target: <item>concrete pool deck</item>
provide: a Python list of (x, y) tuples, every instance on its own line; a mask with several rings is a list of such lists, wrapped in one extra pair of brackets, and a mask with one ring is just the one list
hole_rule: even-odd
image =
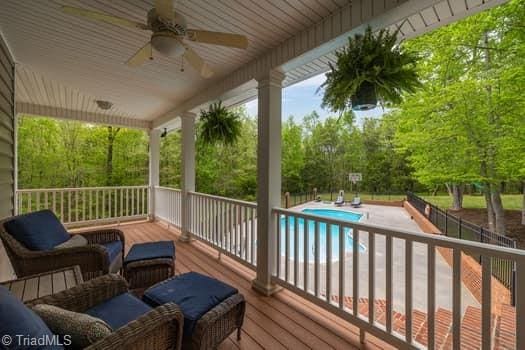
[[(336, 207), (332, 203), (320, 202), (309, 202), (289, 209), (300, 211), (306, 208), (313, 209), (335, 209), (348, 211), (363, 214), (360, 223), (378, 225), (394, 229), (408, 230), (423, 233), (415, 221), (410, 216), (404, 208), (364, 204), (359, 208), (353, 208), (349, 206)], [(413, 308), (426, 312), (427, 308), (427, 245), (418, 243), (413, 243)], [(393, 239), (393, 310), (403, 313), (405, 308), (405, 241), (400, 239)], [(436, 253), (436, 308), (441, 307), (452, 310), (452, 269), (437, 250)], [(375, 235), (375, 299), (385, 299), (386, 281), (386, 236)], [(364, 252), (360, 252), (359, 263), (359, 298), (368, 298), (368, 271), (369, 249)], [(345, 261), (345, 296), (352, 296), (352, 252), (348, 252)], [(468, 306), (481, 306), (467, 288), (462, 284), (462, 307), (463, 313)], [(331, 269), (331, 288), (332, 294), (337, 294), (339, 289), (339, 262), (333, 262)], [(320, 264), (320, 289), (323, 294), (326, 289), (326, 264)], [(359, 242), (368, 247), (368, 233), (360, 231)], [(313, 290), (313, 267), (310, 263), (308, 287)], [(298, 273), (298, 280), (300, 286), (303, 282), (302, 273)], [(304, 271), (304, 264), (299, 262), (299, 271)], [(293, 279), (293, 267), (290, 275)]]

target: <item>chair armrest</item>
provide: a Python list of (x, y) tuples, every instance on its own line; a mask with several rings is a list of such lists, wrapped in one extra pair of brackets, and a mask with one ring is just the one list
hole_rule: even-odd
[(99, 245), (88, 245), (85, 246), (51, 250), (47, 251), (41, 251), (21, 250), (18, 255), (22, 258), (18, 263), (21, 276), (25, 276), (62, 268), (77, 265), (79, 265), (85, 280), (87, 275), (93, 277), (91, 273), (100, 274), (106, 274), (109, 270), (109, 257), (105, 248)]
[(182, 342), (184, 317), (179, 307), (174, 303), (167, 303), (156, 308), (135, 320), (120, 328), (107, 337), (86, 348), (92, 350), (106, 349), (110, 350), (115, 349), (141, 349), (156, 350), (173, 349), (180, 350)]
[(28, 303), (28, 305), (45, 304), (52, 305), (76, 312), (83, 312), (109, 299), (124, 293), (128, 292), (128, 285), (126, 281), (122, 276), (114, 274), (108, 274), (90, 280), (74, 287), (55, 294), (36, 299)]
[[(190, 341), (192, 349), (201, 349), (216, 348), (233, 330), (241, 328), (243, 323), (246, 304), (243, 294), (237, 293), (228, 298), (206, 313), (197, 323)], [(190, 346), (189, 343), (184, 345)], [(221, 330), (219, 333), (217, 329)]]
[(103, 229), (88, 231), (75, 232), (74, 234), (79, 234), (83, 236), (88, 240), (89, 244), (102, 244), (120, 240), (123, 244), (123, 248), (125, 244), (125, 238), (123, 232), (120, 230), (107, 228), (109, 229)]

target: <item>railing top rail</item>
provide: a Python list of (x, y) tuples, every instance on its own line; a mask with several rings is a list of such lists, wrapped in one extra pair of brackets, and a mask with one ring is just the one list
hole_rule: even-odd
[(64, 192), (71, 191), (94, 190), (98, 190), (121, 189), (131, 189), (135, 188), (140, 189), (148, 188), (148, 185), (142, 185), (138, 186), (115, 186), (93, 187), (89, 187), (67, 188), (43, 188), (37, 189), (17, 189), (16, 192), (19, 193), (26, 193), (47, 192)]
[(390, 236), (397, 238), (404, 239), (427, 244), (449, 248), (475, 252), (479, 254), (511, 260), (521, 261), (525, 264), (525, 250), (518, 249), (459, 239), (433, 234), (422, 233), (400, 229), (393, 229), (385, 226), (370, 224), (365, 224), (339, 220), (316, 215), (308, 214), (292, 210), (280, 208), (273, 208), (274, 213), (283, 214), (309, 220), (315, 220), (324, 223), (334, 225), (339, 225), (352, 228), (357, 230)]
[(171, 187), (161, 186), (156, 186), (153, 188), (163, 190), (168, 190), (177, 192), (181, 192), (181, 189)]
[(230, 203), (237, 204), (252, 208), (257, 208), (257, 203), (240, 200), (224, 197), (196, 192), (190, 191), (189, 194), (192, 195), (209, 198), (219, 200)]

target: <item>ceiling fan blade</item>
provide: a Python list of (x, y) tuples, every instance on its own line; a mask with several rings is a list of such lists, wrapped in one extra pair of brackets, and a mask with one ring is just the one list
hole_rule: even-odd
[(226, 33), (209, 31), (190, 29), (187, 30), (188, 35), (188, 39), (197, 42), (238, 48), (242, 49), (246, 49), (248, 46), (248, 40), (245, 35)]
[(149, 41), (146, 45), (141, 48), (130, 58), (128, 60), (126, 63), (129, 66), (133, 67), (137, 67), (141, 65), (148, 60), (152, 58), (152, 47), (150, 42)]
[(204, 78), (210, 78), (214, 73), (209, 65), (205, 63), (203, 59), (192, 49), (186, 46), (186, 50), (183, 56), (183, 58), (187, 60), (190, 65)]
[(138, 28), (139, 29), (146, 30), (150, 29), (147, 25), (119, 17), (100, 12), (93, 11), (74, 7), (68, 6), (62, 6), (62, 11), (68, 14), (77, 16), (96, 20), (101, 21), (108, 23), (126, 27)]
[(157, 15), (165, 19), (173, 20), (174, 16), (173, 4), (173, 0), (155, 0), (155, 8)]

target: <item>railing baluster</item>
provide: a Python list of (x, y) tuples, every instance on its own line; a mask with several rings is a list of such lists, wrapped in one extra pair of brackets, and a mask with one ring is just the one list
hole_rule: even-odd
[(428, 251), (427, 256), (428, 256), (427, 269), (427, 298), (428, 302), (427, 313), (427, 327), (428, 349), (433, 350), (435, 347), (435, 284), (436, 280), (435, 271), (435, 246), (429, 243), (427, 246)]
[(405, 240), (405, 289), (405, 328), (406, 342), (410, 344), (412, 341), (412, 315), (413, 293), (413, 287), (412, 272), (413, 268), (412, 259), (412, 252), (413, 248), (412, 241), (408, 240)]
[[(281, 252), (282, 246), (281, 248), (282, 229), (281, 225), (280, 214), (277, 213), (276, 224), (277, 240), (276, 244), (277, 248), (276, 257), (276, 263), (275, 267), (276, 271), (276, 276), (281, 279)], [(253, 251), (252, 254), (252, 258), (251, 263), (253, 263)], [(253, 209), (252, 211), (252, 221), (253, 219)], [(253, 230), (253, 226), (252, 224), (252, 228)]]
[(303, 276), (303, 288), (305, 292), (308, 292), (309, 274), (309, 236), (310, 232), (309, 227), (309, 220), (305, 219), (304, 220), (303, 236), (304, 234), (303, 243)]
[(64, 193), (62, 190), (60, 193), (60, 219), (64, 222), (65, 222), (64, 213)]
[(36, 192), (36, 211), (40, 210), (40, 192)]
[[(255, 221), (256, 209), (252, 208), (251, 209), (251, 237), (250, 241), (251, 247), (251, 257), (250, 261), (253, 265), (255, 261), (255, 257), (256, 251), (255, 252), (256, 244), (255, 246), (256, 238), (256, 226)], [(280, 228), (280, 219), (278, 215), (277, 222)], [(280, 260), (280, 249), (278, 249), (277, 254)]]
[(359, 296), (359, 230), (353, 229), (353, 235), (352, 266), (353, 271), (352, 272), (353, 276), (352, 279), (353, 295), (352, 300), (353, 304), (352, 307), (353, 315), (357, 317), (359, 314), (358, 306)]
[(244, 207), (244, 231), (244, 237), (245, 253), (244, 258), (247, 262), (249, 258), (248, 242), (249, 234), (248, 210), (248, 207)]
[(344, 308), (345, 286), (345, 240), (344, 229), (343, 225), (339, 225), (339, 282), (339, 308), (342, 309)]
[(74, 207), (75, 215), (75, 221), (78, 222), (79, 220), (79, 196), (80, 190), (79, 192), (78, 190), (74, 192), (75, 202), (75, 209)]
[(71, 199), (72, 193), (70, 190), (68, 193), (68, 211), (67, 209), (68, 217), (68, 223), (71, 222)]
[(298, 263), (299, 257), (299, 219), (298, 217), (294, 217), (294, 268), (294, 284), (297, 288), (298, 285), (299, 270), (299, 261)]
[(285, 270), (285, 281), (289, 283), (289, 269), (290, 249), (290, 234), (289, 230), (290, 218), (287, 214), (285, 220)]
[(461, 249), (453, 249), (453, 274), (452, 278), (453, 284), (452, 288), (453, 296), (453, 301), (452, 316), (453, 320), (452, 324), (453, 340), (453, 349), (460, 349), (460, 339), (461, 335), (460, 331), (461, 323), (461, 284), (462, 286), (461, 277)]
[(492, 273), (491, 258), (487, 256), (482, 256), (482, 301), (481, 305), (482, 319), (481, 336), (482, 334), (482, 350), (491, 350), (491, 311), (492, 307), (491, 298), (491, 287)]
[(314, 264), (314, 288), (315, 296), (319, 298), (320, 280), (320, 240), (319, 223), (316, 219), (314, 223), (315, 224), (314, 228), (315, 232), (314, 233), (315, 237), (314, 238), (315, 253)]
[(392, 322), (393, 300), (393, 270), (392, 272), (393, 261), (392, 236), (388, 235), (385, 237), (386, 241), (386, 255), (385, 259), (386, 269), (386, 322), (386, 329), (388, 333), (392, 333)]
[(332, 258), (332, 225), (326, 222), (326, 299), (328, 303), (331, 303), (331, 288)]
[(368, 242), (369, 264), (368, 268), (369, 272), (368, 279), (368, 292), (369, 296), (368, 297), (369, 301), (368, 305), (369, 309), (368, 313), (369, 323), (373, 325), (375, 318), (375, 234), (369, 231), (368, 236)]

